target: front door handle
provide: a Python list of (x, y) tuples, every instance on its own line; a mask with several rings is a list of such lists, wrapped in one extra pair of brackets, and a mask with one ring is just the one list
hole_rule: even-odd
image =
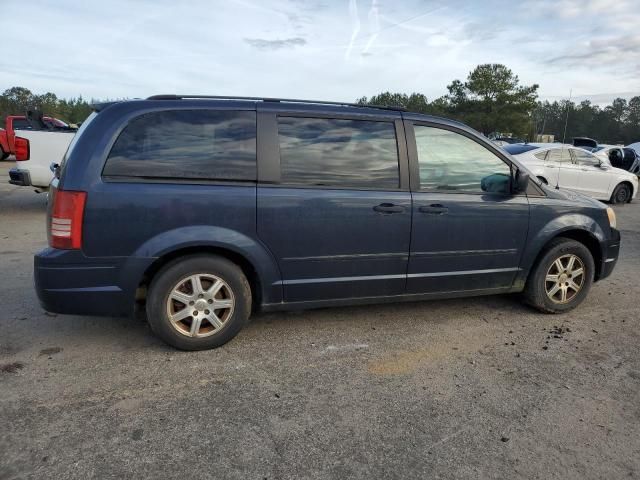
[(375, 206), (374, 205), (373, 210), (380, 213), (401, 213), (405, 211), (405, 207), (398, 205), (397, 205), (390, 203), (384, 203)]
[(419, 211), (422, 213), (441, 215), (448, 213), (448, 208), (440, 204), (431, 204), (433, 205), (419, 207)]

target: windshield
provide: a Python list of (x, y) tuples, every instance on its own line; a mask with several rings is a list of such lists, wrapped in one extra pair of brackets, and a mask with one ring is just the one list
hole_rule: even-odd
[(69, 128), (69, 125), (65, 122), (59, 119), (55, 118), (54, 118), (50, 120), (54, 125), (55, 127), (62, 128)]

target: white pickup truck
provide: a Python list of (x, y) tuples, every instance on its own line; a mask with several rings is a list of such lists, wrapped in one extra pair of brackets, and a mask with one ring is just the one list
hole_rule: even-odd
[(60, 163), (75, 133), (74, 129), (52, 128), (50, 124), (43, 121), (41, 117), (29, 118), (29, 128), (15, 130), (15, 149), (16, 167), (11, 169), (9, 173), (9, 182), (14, 185), (29, 186), (35, 187), (37, 192), (47, 191), (54, 174), (50, 168), (51, 163)]

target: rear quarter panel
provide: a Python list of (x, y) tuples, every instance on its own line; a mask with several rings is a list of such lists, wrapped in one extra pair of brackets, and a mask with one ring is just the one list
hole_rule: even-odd
[[(88, 191), (83, 230), (83, 255), (92, 258), (111, 259), (122, 266), (118, 284), (129, 294), (134, 290), (147, 268), (159, 257), (185, 248), (200, 247), (224, 248), (242, 255), (254, 268), (260, 279), (262, 301), (266, 303), (278, 303), (282, 301), (279, 270), (274, 259), (256, 236), (256, 183), (170, 182), (104, 181), (101, 175), (107, 155), (120, 132), (132, 117), (152, 111), (181, 108), (173, 101), (137, 102), (133, 101), (111, 106), (100, 112), (83, 133), (63, 166), (60, 182), (62, 189)], [(185, 109), (211, 108), (210, 102), (203, 101), (201, 105), (192, 101), (185, 105)], [(231, 110), (248, 110), (246, 102), (241, 105), (225, 102)]]
[(263, 301), (276, 302), (281, 301), (281, 287), (277, 283), (280, 279), (279, 271), (272, 257), (257, 239), (256, 228), (256, 185), (208, 185), (106, 182), (93, 186), (87, 197), (83, 233), (83, 253), (88, 257), (107, 257), (122, 260), (121, 274), (118, 283), (126, 291), (134, 290), (141, 279), (145, 270), (158, 258), (182, 249), (197, 247), (223, 248), (241, 255), (254, 267), (261, 281)]

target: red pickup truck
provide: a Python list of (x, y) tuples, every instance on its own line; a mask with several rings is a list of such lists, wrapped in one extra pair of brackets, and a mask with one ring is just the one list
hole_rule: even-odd
[[(14, 115), (6, 117), (4, 129), (0, 128), (0, 159), (4, 160), (10, 155), (15, 153), (15, 143), (16, 131), (25, 130), (30, 130), (34, 129), (30, 120), (25, 116)], [(70, 131), (75, 129), (62, 121), (53, 117), (43, 115), (42, 120), (49, 129), (56, 130)]]

